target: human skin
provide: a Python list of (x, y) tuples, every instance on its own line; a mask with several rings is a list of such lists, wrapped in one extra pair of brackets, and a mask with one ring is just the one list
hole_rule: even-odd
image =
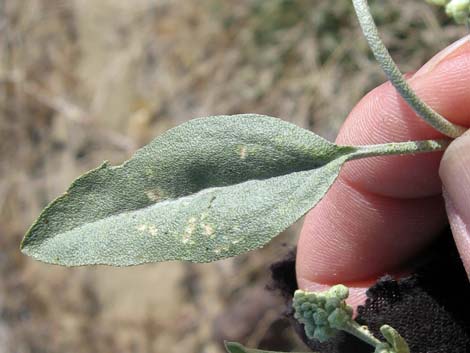
[[(452, 142), (444, 157), (442, 152), (413, 155), (376, 157), (348, 162), (343, 168), (338, 178), (322, 201), (307, 214), (299, 239), (297, 257), (297, 278), (300, 289), (313, 291), (322, 290), (331, 285), (341, 283), (350, 287), (349, 303), (354, 306), (364, 303), (366, 289), (382, 275), (387, 274), (401, 275), (410, 271), (414, 262), (447, 224), (446, 207), (456, 243), (467, 271), (470, 267), (470, 134), (466, 134)], [(389, 83), (385, 83), (366, 95), (352, 111), (339, 132), (336, 142), (343, 145), (360, 145), (440, 138), (444, 137), (418, 117)], [(455, 43), (438, 54), (417, 72), (407, 76), (409, 82), (420, 98), (451, 122), (470, 128), (470, 35)], [(444, 187), (446, 201), (441, 196)]]

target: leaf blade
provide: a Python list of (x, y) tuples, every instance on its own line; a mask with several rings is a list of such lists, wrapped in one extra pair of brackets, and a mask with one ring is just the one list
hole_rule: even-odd
[[(35, 250), (25, 252), (43, 261), (70, 266), (76, 266), (90, 264), (105, 264), (117, 266), (125, 266), (151, 262), (182, 260), (197, 262), (209, 262), (237, 255), (263, 246), (271, 239), (292, 224), (318, 202), (334, 180), (342, 163), (340, 159), (314, 171), (298, 172), (279, 177), (261, 181), (250, 181), (228, 187), (213, 188), (184, 198), (158, 203), (153, 206), (131, 213), (121, 214), (59, 234), (42, 243)], [(247, 202), (248, 207), (244, 209), (237, 207), (236, 200), (240, 198), (254, 200), (258, 203)], [(315, 192), (321, 189), (322, 195), (305, 200), (302, 195)], [(130, 242), (126, 229), (133, 229), (136, 233)], [(93, 234), (93, 236), (83, 240), (82, 234)], [(217, 222), (217, 219), (231, 217), (225, 222)]]
[[(105, 264), (119, 266), (170, 260), (186, 260), (198, 262), (208, 262), (236, 255), (262, 246), (300, 217), (318, 202), (333, 182), (351, 150), (334, 145), (307, 131), (277, 119), (255, 115), (198, 119), (171, 130), (137, 152), (132, 159), (117, 168), (105, 164), (77, 179), (66, 193), (47, 207), (27, 234), (22, 244), (23, 252), (43, 261), (70, 266), (90, 264)], [(201, 166), (209, 177), (200, 177)], [(199, 137), (195, 140), (188, 139), (195, 134)], [(308, 193), (317, 194), (305, 199)]]

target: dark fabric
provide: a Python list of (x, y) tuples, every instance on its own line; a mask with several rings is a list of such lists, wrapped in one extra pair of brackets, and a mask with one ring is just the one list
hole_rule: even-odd
[[(365, 305), (358, 308), (358, 322), (366, 325), (382, 340), (379, 329), (382, 324), (388, 324), (397, 329), (407, 341), (412, 353), (461, 353), (470, 352), (470, 284), (456, 249), (449, 229), (448, 228), (432, 248), (426, 262), (419, 267), (413, 275), (402, 279), (396, 280), (389, 276), (383, 277), (367, 291), (368, 298)], [(292, 316), (291, 299), (297, 285), (295, 278), (295, 252), (292, 252), (286, 259), (272, 266), (273, 287), (277, 288), (287, 300), (287, 316), (291, 318), (294, 328), (313, 351), (324, 353), (360, 353), (373, 352), (372, 348), (346, 333), (341, 333), (330, 342), (323, 344), (308, 340), (303, 333), (303, 329)]]

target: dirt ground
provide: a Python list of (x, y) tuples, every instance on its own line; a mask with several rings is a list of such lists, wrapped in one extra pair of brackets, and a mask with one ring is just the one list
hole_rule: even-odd
[[(295, 244), (299, 225), (295, 226), (265, 248), (234, 259), (203, 265), (174, 262), (126, 268), (93, 267), (68, 269), (39, 263), (22, 255), (18, 249), (22, 236), (43, 207), (66, 189), (73, 179), (105, 160), (118, 164), (130, 157), (135, 150), (166, 130), (189, 119), (202, 116), (253, 112), (283, 118), (332, 140), (348, 112), (366, 92), (384, 80), (384, 76), (374, 62), (360, 33), (349, 0), (69, 0), (0, 0), (0, 353), (78, 353), (103, 352), (170, 353), (174, 352), (221, 353), (223, 339), (238, 340), (253, 347), (306, 351), (282, 318), (282, 300), (264, 289), (269, 280), (269, 264), (280, 258)], [(385, 40), (404, 72), (417, 68), (437, 51), (464, 33), (465, 29), (455, 26), (422, 1), (376, 1), (371, 2)]]

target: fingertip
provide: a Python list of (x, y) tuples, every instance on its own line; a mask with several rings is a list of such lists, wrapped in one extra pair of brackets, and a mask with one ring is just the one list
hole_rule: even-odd
[[(439, 233), (447, 221), (441, 196), (441, 185), (438, 174), (439, 163), (443, 153), (430, 153), (416, 156), (380, 157), (346, 163), (336, 183), (322, 201), (307, 215), (299, 242), (297, 260), (297, 277), (300, 288), (317, 290), (333, 284), (342, 283), (352, 288), (350, 302), (355, 306), (364, 302), (366, 287), (357, 283), (372, 283), (383, 274), (402, 270), (401, 266), (417, 256)], [(337, 144), (350, 145), (362, 145), (439, 138), (443, 136), (417, 116), (390, 84), (386, 83), (369, 93), (353, 110), (341, 129), (337, 139)], [(465, 108), (470, 98), (470, 45), (451, 55), (445, 55), (437, 59), (409, 80), (419, 96), (445, 117), (459, 125), (470, 125), (470, 112)]]

